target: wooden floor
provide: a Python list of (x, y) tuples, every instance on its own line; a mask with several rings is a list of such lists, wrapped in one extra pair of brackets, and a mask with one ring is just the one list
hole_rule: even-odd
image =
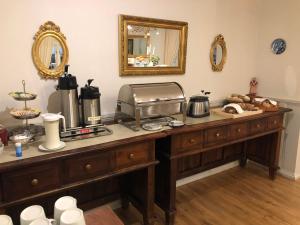
[[(177, 190), (177, 201), (176, 199), (177, 208), (176, 225), (296, 225), (300, 224), (300, 181), (292, 181), (279, 176), (275, 181), (269, 181), (267, 171), (259, 166), (250, 164), (244, 169), (238, 167), (180, 187)], [(141, 217), (132, 206), (130, 209), (125, 211), (119, 210), (117, 212), (126, 225), (140, 225)], [(163, 213), (157, 208), (155, 212), (157, 219), (156, 225), (163, 224)]]

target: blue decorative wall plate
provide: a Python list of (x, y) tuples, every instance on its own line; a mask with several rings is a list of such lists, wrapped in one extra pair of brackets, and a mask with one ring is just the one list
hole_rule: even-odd
[(275, 39), (272, 43), (271, 48), (274, 54), (278, 55), (283, 53), (284, 51), (285, 53), (286, 47), (286, 41), (284, 39), (278, 38), (280, 39)]

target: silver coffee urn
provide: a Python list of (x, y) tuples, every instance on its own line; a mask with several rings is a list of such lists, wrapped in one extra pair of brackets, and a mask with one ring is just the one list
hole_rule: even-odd
[(64, 117), (65, 117), (66, 129), (71, 129), (76, 128), (80, 126), (79, 105), (78, 96), (78, 92), (77, 90), (78, 86), (77, 82), (76, 77), (71, 75), (72, 74), (68, 74), (68, 66), (70, 65), (66, 65), (65, 68), (64, 76), (60, 77), (58, 83), (57, 90), (58, 90), (60, 94), (61, 108), (61, 112)]
[(93, 79), (89, 79), (84, 87), (81, 88), (80, 98), (82, 110), (82, 121), (84, 126), (91, 126), (96, 125), (101, 123), (101, 114), (100, 97), (101, 95), (99, 91), (99, 87), (91, 86)]

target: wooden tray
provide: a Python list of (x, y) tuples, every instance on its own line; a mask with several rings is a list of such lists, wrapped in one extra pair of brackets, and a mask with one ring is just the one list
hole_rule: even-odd
[(263, 110), (253, 111), (244, 111), (243, 113), (239, 114), (233, 114), (227, 113), (223, 111), (222, 112), (222, 108), (215, 108), (211, 110), (212, 112), (222, 116), (226, 118), (238, 118), (242, 117), (255, 115), (258, 114), (263, 113)]

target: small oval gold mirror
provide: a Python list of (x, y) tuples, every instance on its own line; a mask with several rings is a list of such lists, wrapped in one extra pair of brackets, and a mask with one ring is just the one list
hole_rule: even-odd
[(32, 49), (32, 53), (33, 61), (38, 71), (42, 78), (49, 79), (55, 79), (61, 76), (64, 71), (64, 67), (68, 62), (69, 53), (64, 34), (60, 32), (60, 27), (49, 21), (40, 27), (39, 31), (34, 35), (34, 41)]
[(221, 35), (221, 34), (217, 36), (212, 44), (210, 52), (210, 59), (213, 71), (218, 72), (222, 71), (227, 57), (227, 50), (225, 41), (223, 35)]

